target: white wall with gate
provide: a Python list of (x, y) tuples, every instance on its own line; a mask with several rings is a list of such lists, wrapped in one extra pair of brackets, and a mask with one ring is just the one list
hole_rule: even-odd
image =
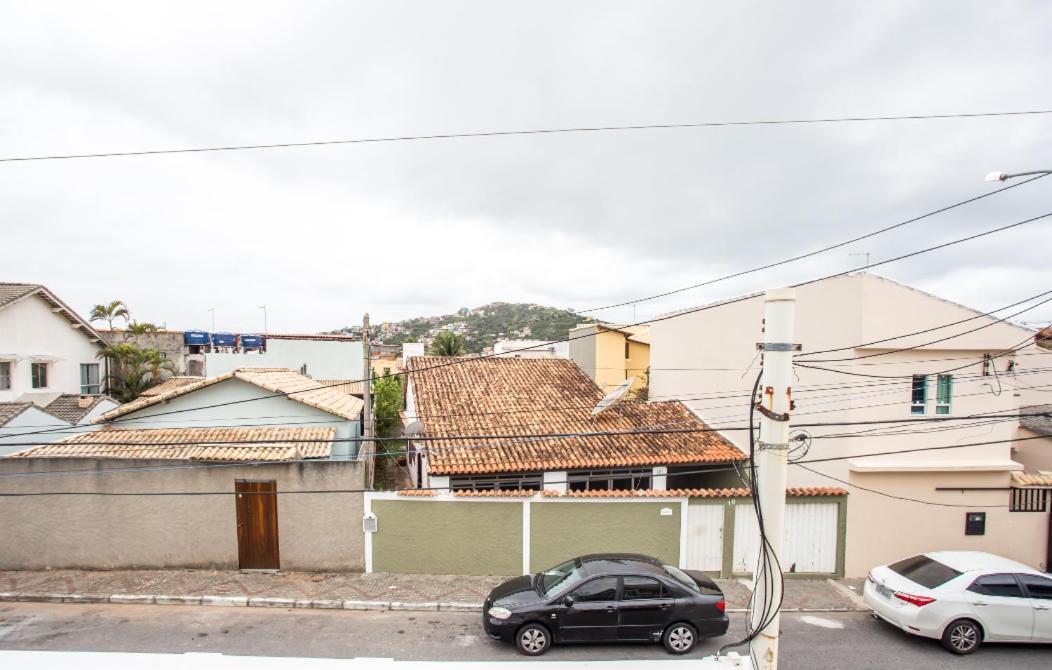
[[(784, 571), (802, 573), (835, 573), (837, 566), (839, 506), (836, 502), (814, 502), (790, 503), (786, 506), (784, 540), (781, 563)], [(756, 518), (749, 506), (734, 515), (733, 573), (751, 573), (759, 551), (759, 537)]]

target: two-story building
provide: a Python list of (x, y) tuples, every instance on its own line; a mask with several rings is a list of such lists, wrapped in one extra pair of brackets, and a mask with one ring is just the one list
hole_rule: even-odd
[(635, 378), (630, 390), (636, 393), (647, 388), (650, 362), (650, 340), (649, 325), (621, 326), (605, 323), (589, 323), (574, 327), (569, 332), (569, 357), (594, 381), (605, 390), (613, 389), (629, 378)]
[(0, 283), (0, 402), (30, 401), (43, 407), (62, 395), (99, 395), (105, 391), (105, 372), (103, 363), (95, 356), (105, 345), (103, 337), (85, 320), (47, 288), (38, 284), (16, 283)]
[[(969, 549), (991, 551), (1048, 569), (1048, 501), (1034, 510), (1012, 492), (1012, 473), (1025, 469), (1012, 448), (1028, 448), (1014, 441), (1018, 433), (1021, 389), (1047, 383), (1050, 355), (1033, 345), (1033, 331), (878, 276), (862, 273), (817, 282), (797, 288), (796, 339), (803, 349), (795, 358), (792, 425), (804, 427), (788, 480), (790, 486), (851, 486), (847, 524), (847, 575), (864, 576), (871, 567), (931, 549)], [(763, 340), (763, 295), (758, 295), (670, 315), (652, 325), (651, 399), (682, 399), (713, 427), (740, 425), (747, 419), (751, 384), (761, 365), (756, 343)], [(743, 432), (727, 432), (727, 438), (741, 444)]]

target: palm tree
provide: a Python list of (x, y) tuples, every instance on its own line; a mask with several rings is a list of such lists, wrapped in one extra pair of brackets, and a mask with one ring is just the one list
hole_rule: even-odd
[(157, 326), (148, 322), (131, 321), (127, 326), (125, 333), (125, 339), (131, 338), (136, 339), (139, 337), (156, 333), (159, 330)]
[(107, 368), (113, 372), (107, 375), (108, 392), (122, 402), (130, 402), (136, 398), (144, 391), (162, 381), (162, 371), (175, 372), (171, 361), (167, 360), (161, 352), (155, 349), (143, 349), (131, 343), (124, 342), (106, 345), (96, 354), (97, 358), (107, 360)]
[(437, 334), (430, 345), (428, 353), (434, 356), (440, 356), (451, 357), (464, 355), (466, 351), (463, 337), (450, 331), (444, 331)]
[(129, 311), (124, 302), (120, 300), (114, 300), (107, 304), (97, 304), (92, 308), (89, 319), (91, 322), (100, 321), (105, 321), (108, 325), (108, 329), (112, 332), (114, 329), (114, 321), (119, 318), (123, 318), (127, 324), (129, 317)]

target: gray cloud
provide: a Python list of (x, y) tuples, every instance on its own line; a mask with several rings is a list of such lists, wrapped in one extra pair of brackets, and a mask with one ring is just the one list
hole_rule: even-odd
[[(273, 329), (310, 330), (346, 325), (366, 310), (379, 318), (403, 318), (503, 298), (582, 308), (644, 295), (815, 248), (983, 192), (986, 171), (1048, 166), (1052, 118), (1033, 117), (515, 137), (138, 158), (0, 165), (5, 280), (45, 281), (82, 311), (104, 298), (123, 297), (141, 317), (184, 327), (206, 324), (208, 307), (216, 307), (218, 327), (260, 328), (259, 305), (266, 303)], [(1047, 88), (1049, 6), (1045, 3), (891, 2), (865, 8), (843, 3), (533, 3), (233, 4), (182, 3), (162, 9), (133, 2), (88, 7), (71, 3), (11, 3), (4, 11), (7, 37), (0, 47), (0, 151), (6, 156), (562, 126), (1052, 108)], [(982, 308), (1007, 303), (1048, 286), (1048, 222), (880, 269), (889, 276)], [(613, 319), (643, 318), (681, 306), (849, 268), (861, 261), (847, 252), (869, 252), (877, 260), (1047, 211), (1049, 185), (1042, 181), (822, 258), (606, 315)]]

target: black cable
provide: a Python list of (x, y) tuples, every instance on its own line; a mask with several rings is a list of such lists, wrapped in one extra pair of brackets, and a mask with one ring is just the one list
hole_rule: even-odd
[[(922, 254), (991, 235), (1052, 216), (1052, 211), (1045, 214), (988, 230), (969, 236), (911, 252), (898, 257), (872, 263), (792, 285), (796, 288), (848, 275), (852, 272), (914, 257)], [(458, 358), (451, 361), (417, 369), (391, 373), (390, 378), (397, 375), (416, 374), (453, 365), (464, 365), (472, 362), (495, 358), (505, 357), (510, 353), (517, 353), (548, 345), (594, 337), (594, 333), (505, 351), (472, 358)], [(754, 293), (750, 295), (672, 313), (665, 316), (629, 324), (623, 327), (639, 326), (676, 319), (691, 314), (760, 298), (763, 293)], [(276, 393), (260, 397), (155, 413), (154, 417), (226, 406), (258, 401), (270, 398), (286, 398), (293, 394), (320, 390), (316, 388)], [(102, 425), (120, 423), (120, 419), (98, 422)], [(363, 380), (349, 380), (331, 386), (342, 386), (347, 383), (367, 381)]]
[(996, 194), (1013, 187), (1022, 185), (1050, 175), (1043, 174), (1038, 176), (943, 207), (912, 218), (845, 241), (780, 261), (733, 273), (692, 285), (629, 301), (574, 311), (574, 313), (581, 314), (599, 311), (636, 304), (673, 295), (772, 268), (808, 258), (870, 238), (932, 216), (957, 208)]
[(1052, 109), (1023, 111), (886, 116), (732, 121), (626, 125), (472, 132), (313, 141), (206, 147), (78, 154), (67, 154), (0, 158), (0, 162), (19, 162), (76, 159), (235, 151), (338, 145), (474, 138), (597, 132), (765, 125), (791, 125), (834, 123), (971, 118), (1040, 115), (1052, 113)]
[(861, 486), (813, 469), (799, 463), (793, 463), (812, 473), (840, 483), (849, 487), (897, 500), (908, 502), (940, 507), (959, 508), (975, 509), (978, 508), (1002, 508), (1011, 507), (1008, 505), (995, 505), (959, 504), (941, 503), (900, 496)]

